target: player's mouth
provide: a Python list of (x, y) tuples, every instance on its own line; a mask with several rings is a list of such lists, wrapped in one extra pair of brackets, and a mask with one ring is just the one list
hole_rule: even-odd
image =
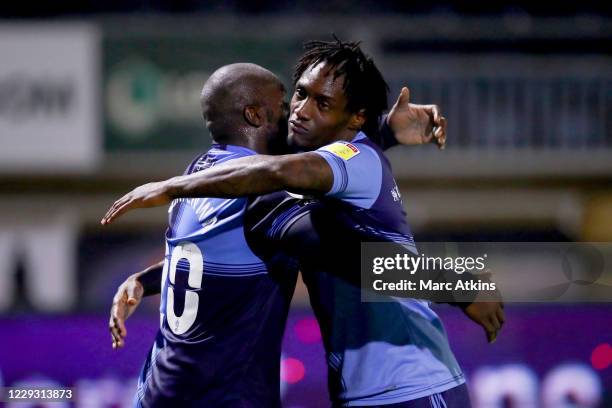
[(309, 130), (298, 122), (299, 121), (291, 120), (289, 122), (289, 127), (291, 131), (298, 134), (305, 135), (309, 133)]

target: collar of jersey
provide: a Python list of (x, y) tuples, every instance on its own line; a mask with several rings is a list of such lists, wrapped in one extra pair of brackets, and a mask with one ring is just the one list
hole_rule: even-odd
[(241, 146), (234, 145), (228, 144), (221, 144), (213, 143), (211, 147), (213, 149), (232, 152), (235, 153), (239, 153), (243, 155), (255, 155), (258, 153), (248, 148)]
[(367, 137), (367, 135), (361, 131), (359, 131), (351, 141), (352, 142), (356, 142), (360, 140), (366, 139)]

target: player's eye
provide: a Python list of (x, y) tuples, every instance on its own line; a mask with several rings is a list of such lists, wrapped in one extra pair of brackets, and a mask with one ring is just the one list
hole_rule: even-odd
[(304, 99), (306, 96), (306, 92), (304, 88), (299, 87), (295, 89), (295, 94), (298, 99)]
[(320, 110), (328, 110), (330, 106), (328, 102), (323, 100), (319, 100), (321, 101), (318, 101), (318, 106)]

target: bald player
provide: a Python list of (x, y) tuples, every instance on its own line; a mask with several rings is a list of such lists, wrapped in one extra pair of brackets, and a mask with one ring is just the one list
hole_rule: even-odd
[[(296, 278), (296, 269), (284, 259), (272, 259), (266, 263), (252, 252), (246, 241), (243, 222), (248, 199), (195, 198), (174, 200), (169, 210), (169, 226), (165, 235), (166, 251), (161, 282), (160, 329), (140, 375), (135, 406), (144, 407), (275, 407), (280, 406), (279, 383), (280, 348), (286, 317)], [(270, 151), (278, 134), (285, 132), (286, 122), (283, 85), (270, 71), (253, 64), (233, 64), (217, 70), (206, 83), (202, 92), (202, 111), (213, 139), (212, 148), (191, 161), (184, 174), (190, 174), (260, 152)]]

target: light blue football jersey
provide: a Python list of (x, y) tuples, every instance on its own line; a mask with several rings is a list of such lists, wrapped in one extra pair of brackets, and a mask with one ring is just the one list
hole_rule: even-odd
[[(308, 287), (312, 306), (320, 323), (325, 342), (329, 374), (329, 385), (332, 401), (343, 406), (361, 406), (391, 404), (419, 398), (448, 390), (465, 382), (464, 376), (450, 348), (442, 322), (429, 306), (429, 302), (415, 299), (395, 299), (391, 302), (378, 303), (361, 301), (361, 289), (324, 270), (303, 270), (304, 280)], [(336, 142), (315, 151), (324, 158), (332, 169), (334, 177), (333, 187), (326, 196), (347, 204), (343, 210), (350, 213), (351, 227), (374, 239), (396, 242), (417, 252), (406, 218), (399, 190), (392, 174), (390, 164), (380, 149), (360, 131), (351, 142)], [(347, 256), (339, 252), (338, 256)]]

